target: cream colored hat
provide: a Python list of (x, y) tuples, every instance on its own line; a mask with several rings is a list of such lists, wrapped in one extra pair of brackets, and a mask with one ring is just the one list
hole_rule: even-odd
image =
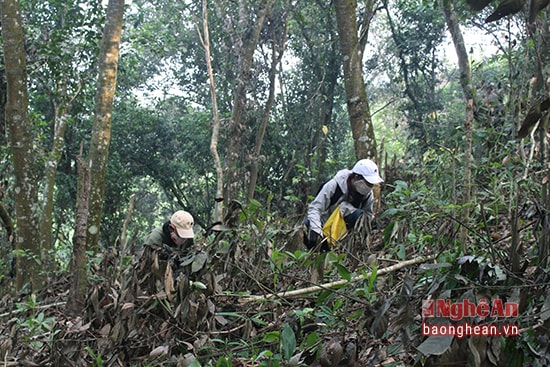
[(193, 230), (194, 220), (191, 214), (183, 210), (179, 210), (174, 213), (169, 221), (175, 226), (178, 236), (181, 238), (194, 238), (194, 234)]

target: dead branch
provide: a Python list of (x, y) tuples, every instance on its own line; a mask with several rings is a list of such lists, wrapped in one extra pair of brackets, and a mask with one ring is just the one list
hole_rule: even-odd
[[(33, 308), (35, 310), (40, 310), (58, 307), (58, 306), (62, 306), (66, 305), (67, 302), (63, 301), (59, 302), (53, 303), (52, 304), (40, 305)], [(0, 318), (8, 317), (8, 316), (12, 317), (13, 315), (26, 312), (29, 309), (23, 308), (22, 309), (18, 309), (8, 312), (0, 314)]]
[(128, 243), (127, 236), (127, 231), (131, 218), (133, 211), (135, 198), (135, 194), (132, 194), (130, 198), (128, 211), (127, 214), (126, 218), (124, 222), (123, 227), (120, 238), (121, 246), (121, 252), (120, 257), (123, 257), (125, 255), (126, 249)]
[[(307, 295), (319, 291), (330, 289), (347, 284), (367, 279), (372, 275), (372, 271), (363, 275), (357, 276), (349, 280), (350, 281), (343, 279), (323, 284), (316, 285), (309, 287), (290, 291), (286, 291), (272, 294), (262, 295), (251, 295), (241, 300), (244, 303), (254, 301), (265, 301), (274, 299), (289, 298), (297, 297)], [(419, 264), (435, 259), (435, 255), (431, 255), (427, 256), (421, 256), (413, 259), (400, 262), (394, 265), (377, 270), (377, 275), (381, 275), (390, 273), (399, 270), (408, 266)]]
[(217, 185), (215, 201), (214, 219), (214, 223), (222, 221), (223, 215), (223, 210), (222, 206), (223, 198), (223, 187), (224, 175), (221, 161), (218, 150), (218, 143), (221, 126), (221, 121), (218, 112), (217, 98), (212, 61), (210, 50), (210, 43), (208, 23), (208, 18), (207, 1), (203, 0), (202, 4), (203, 22), (203, 30), (202, 34), (197, 22), (195, 25), (200, 41), (205, 51), (206, 60), (212, 101), (213, 119), (210, 149), (211, 154), (214, 160), (217, 177)]

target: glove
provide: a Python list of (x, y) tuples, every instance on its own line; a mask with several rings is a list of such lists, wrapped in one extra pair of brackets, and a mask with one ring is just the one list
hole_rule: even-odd
[(173, 271), (175, 271), (179, 269), (181, 264), (180, 259), (176, 256), (174, 256), (169, 259), (169, 263), (172, 268)]
[(312, 230), (310, 230), (309, 233), (308, 241), (306, 244), (306, 245), (308, 249), (312, 249), (316, 247), (318, 243), (319, 239), (319, 234)]

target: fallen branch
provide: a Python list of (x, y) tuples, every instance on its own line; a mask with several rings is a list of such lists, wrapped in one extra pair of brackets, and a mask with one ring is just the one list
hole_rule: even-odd
[(0, 318), (6, 317), (8, 316), (12, 316), (16, 314), (23, 313), (30, 310), (40, 310), (47, 309), (55, 307), (62, 306), (66, 305), (67, 302), (63, 301), (51, 304), (41, 305), (30, 308), (22, 308), (14, 310), (4, 313), (0, 314)]
[[(310, 294), (319, 291), (335, 288), (347, 284), (367, 279), (373, 273), (371, 272), (366, 273), (366, 274), (354, 277), (348, 281), (344, 279), (323, 284), (315, 285), (310, 287), (289, 291), (285, 291), (277, 293), (264, 295), (251, 295), (241, 300), (244, 302), (269, 300), (274, 299), (298, 297)], [(427, 256), (421, 256), (413, 259), (400, 262), (394, 265), (382, 268), (377, 270), (377, 275), (381, 275), (390, 273), (408, 266), (423, 263), (435, 259), (436, 255), (431, 255)]]

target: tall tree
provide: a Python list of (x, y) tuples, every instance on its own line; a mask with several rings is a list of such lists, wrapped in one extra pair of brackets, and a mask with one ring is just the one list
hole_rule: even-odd
[(329, 174), (325, 171), (333, 169), (326, 164), (332, 160), (339, 160), (339, 155), (333, 153), (340, 152), (342, 157), (347, 156), (348, 152), (336, 146), (345, 141), (341, 134), (347, 135), (349, 123), (345, 122), (343, 128), (336, 125), (340, 122), (333, 119), (335, 101), (340, 95), (341, 88), (338, 84), (341, 74), (341, 59), (338, 47), (338, 38), (333, 5), (324, 1), (315, 1), (303, 6), (295, 7), (290, 30), (292, 37), (289, 43), (289, 49), (300, 58), (296, 68), (296, 77), (297, 82), (287, 81), (288, 85), (286, 93), (288, 101), (287, 106), (287, 119), (295, 120), (293, 128), (301, 134), (298, 143), (291, 148), (296, 151), (296, 160), (303, 163), (307, 170), (313, 172), (317, 171), (317, 180), (311, 183), (313, 187), (303, 187), (307, 191), (316, 191), (321, 183), (325, 181)]
[(105, 28), (100, 50), (99, 61), (98, 81), (92, 130), (89, 154), (89, 162), (91, 182), (90, 191), (87, 247), (93, 249), (97, 249), (104, 201), (105, 181), (111, 137), (111, 131), (113, 104), (116, 88), (119, 53), (124, 11), (124, 0), (109, 0), (107, 7)]
[(45, 168), (37, 173), (40, 184), (41, 209), (40, 214), (40, 242), (44, 260), (45, 269), (54, 271), (54, 267), (46, 266), (53, 263), (54, 223), (55, 205), (55, 192), (66, 191), (55, 186), (58, 167), (65, 151), (65, 133), (69, 127), (71, 121), (75, 121), (78, 108), (90, 95), (83, 94), (93, 89), (82, 87), (93, 83), (91, 70), (96, 69), (97, 50), (96, 46), (98, 39), (100, 14), (94, 1), (84, 0), (51, 0), (47, 2), (34, 0), (25, 2), (25, 14), (27, 33), (27, 51), (28, 69), (32, 71), (29, 87), (30, 102), (32, 106), (34, 124), (36, 128), (38, 160)]
[(343, 65), (346, 99), (354, 143), (356, 155), (358, 159), (367, 158), (377, 160), (377, 148), (367, 95), (362, 70), (362, 62), (363, 50), (360, 46), (356, 16), (357, 4), (355, 0), (336, 0), (334, 1), (341, 52), (343, 56)]
[[(265, 136), (272, 109), (275, 99), (275, 88), (276, 84), (277, 68), (284, 54), (286, 44), (288, 29), (287, 13), (286, 7), (277, 11), (273, 11), (268, 23), (267, 32), (267, 36), (271, 41), (271, 60), (269, 68), (269, 95), (262, 114), (260, 125), (257, 130), (254, 148), (252, 155), (248, 193), (248, 200), (253, 200), (259, 173), (260, 157)], [(288, 4), (287, 0), (284, 4)]]
[[(470, 215), (470, 202), (472, 195), (472, 174), (471, 170), (472, 164), (472, 137), (474, 117), (475, 89), (473, 85), (469, 58), (453, 3), (449, 0), (440, 0), (447, 26), (451, 35), (457, 56), (460, 75), (460, 84), (462, 88), (466, 102), (465, 107), (464, 129), (465, 133), (464, 160), (464, 173), (463, 202), (464, 206), (461, 215), (461, 223), (467, 223)], [(461, 226), (460, 239), (463, 246), (463, 251), (466, 252), (468, 226)]]
[[(550, 159), (550, 144), (548, 140), (548, 125), (550, 118), (550, 11), (546, 9), (546, 16), (540, 18), (538, 15), (541, 6), (536, 0), (530, 0), (530, 13), (527, 25), (527, 31), (529, 38), (532, 42), (534, 53), (535, 78), (532, 84), (532, 91), (533, 101), (530, 101), (530, 108), (522, 125), (529, 125), (528, 120), (540, 122), (539, 139), (541, 146), (541, 166), (548, 167)], [(541, 189), (542, 202), (545, 208), (541, 228), (542, 232), (538, 242), (538, 254), (539, 266), (547, 267), (550, 263), (550, 174), (547, 170)], [(530, 116), (532, 111), (536, 111), (534, 119)], [(543, 8), (549, 4), (547, 0)]]
[(441, 95), (441, 82), (439, 78), (440, 68), (444, 65), (439, 58), (438, 48), (443, 39), (445, 23), (440, 10), (435, 6), (436, 2), (428, 2), (420, 0), (394, 1), (382, 0), (391, 37), (387, 43), (389, 53), (393, 56), (387, 61), (391, 68), (388, 75), (392, 84), (398, 86), (399, 90), (394, 93), (404, 93), (408, 100), (403, 109), (408, 121), (408, 128), (413, 139), (419, 140), (421, 144), (418, 150), (421, 153), (438, 142), (442, 132), (437, 116), (434, 112), (442, 109)]
[(6, 145), (7, 143), (6, 138), (7, 140), (6, 116), (5, 112), (6, 102), (7, 89), (6, 82), (5, 67), (0, 72), (0, 145)]
[(35, 158), (33, 150), (33, 127), (28, 114), (28, 98), (25, 44), (20, 2), (16, 0), (1, 0), (3, 49), (6, 71), (7, 85), (6, 118), (10, 133), (10, 140), (13, 160), (15, 179), (15, 206), (17, 221), (17, 226), (15, 240), (16, 248), (18, 251), (17, 262), (16, 288), (21, 289), (29, 280), (33, 288), (39, 288), (42, 282), (40, 269), (41, 251), (38, 239), (38, 203)]
[(210, 39), (208, 23), (208, 15), (207, 0), (203, 0), (202, 3), (203, 25), (203, 29), (202, 33), (197, 24), (197, 29), (201, 43), (205, 51), (205, 55), (209, 80), (212, 102), (213, 117), (210, 150), (216, 168), (217, 180), (215, 200), (214, 219), (214, 223), (222, 222), (223, 218), (223, 210), (222, 206), (223, 196), (223, 170), (221, 161), (218, 150), (218, 145), (221, 122), (219, 117), (216, 90), (210, 50)]
[(42, 208), (40, 223), (40, 245), (44, 252), (47, 264), (52, 263), (49, 254), (53, 244), (52, 235), (54, 200), (56, 171), (63, 152), (64, 144), (64, 137), (70, 115), (70, 107), (71, 101), (66, 104), (55, 105), (54, 130), (53, 142), (46, 162), (45, 171), (45, 177), (44, 198)]
[(78, 157), (78, 194), (75, 213), (75, 227), (73, 237), (73, 249), (70, 266), (70, 272), (72, 277), (69, 298), (66, 306), (69, 314), (76, 316), (82, 315), (85, 303), (87, 287), (87, 254), (86, 250), (87, 228), (90, 182), (90, 171), (88, 166), (82, 158), (82, 151)]
[(244, 135), (250, 121), (247, 112), (247, 96), (250, 80), (250, 75), (254, 59), (254, 53), (257, 47), (264, 21), (275, 0), (259, 0), (257, 9), (253, 15), (250, 11), (250, 2), (241, 0), (238, 3), (238, 17), (235, 22), (231, 21), (222, 3), (217, 0), (217, 10), (226, 27), (227, 32), (231, 39), (233, 56), (235, 60), (235, 74), (231, 115), (228, 130), (228, 144), (225, 163), (225, 176), (227, 180), (225, 189), (224, 200), (226, 205), (232, 200), (237, 199), (245, 188), (242, 178), (246, 176), (242, 164), (246, 160), (242, 159)]

